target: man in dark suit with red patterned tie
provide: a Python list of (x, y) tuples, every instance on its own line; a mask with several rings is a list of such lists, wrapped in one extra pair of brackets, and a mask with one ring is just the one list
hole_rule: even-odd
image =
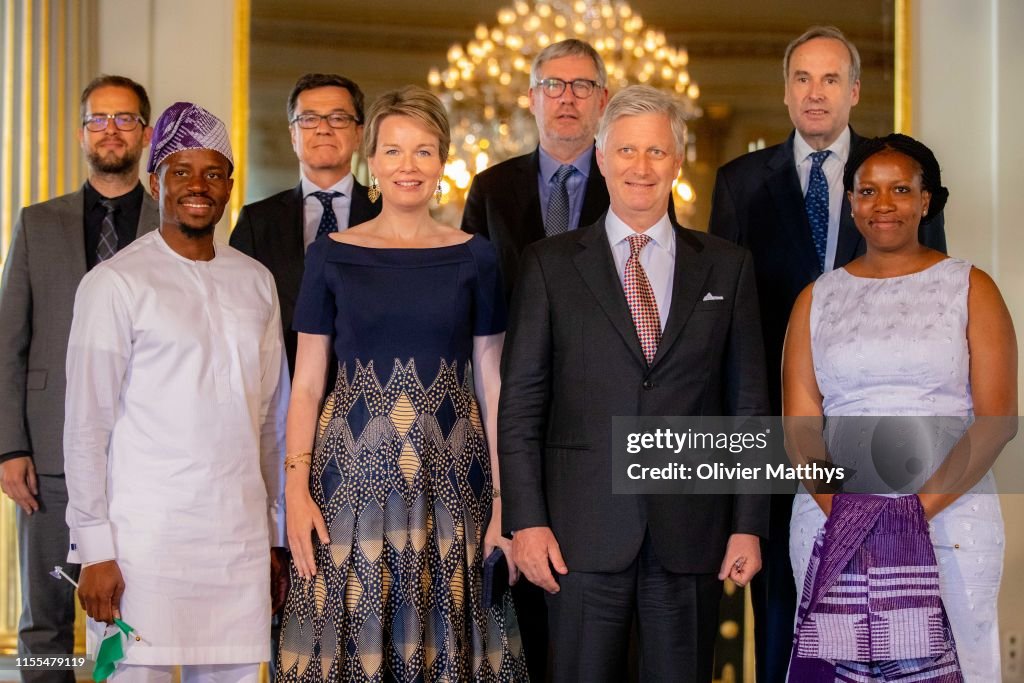
[(304, 268), (305, 249), (318, 236), (367, 221), (380, 213), (380, 204), (369, 201), (367, 188), (354, 179), (351, 170), (352, 155), (361, 145), (364, 116), (364, 96), (357, 84), (341, 75), (310, 73), (300, 78), (289, 95), (287, 112), (292, 145), (299, 161), (301, 177), (297, 186), (243, 207), (230, 238), (230, 245), (262, 262), (274, 276), (279, 296), (284, 337), (290, 372), (294, 371), (297, 334), (290, 328)]
[(554, 681), (628, 681), (628, 650), (634, 618), (639, 636), (641, 679), (710, 683), (723, 578), (745, 585), (760, 568), (759, 538), (767, 532), (764, 495), (613, 495), (612, 424), (613, 416), (762, 415), (768, 409), (762, 344), (750, 253), (726, 241), (676, 226), (669, 210), (670, 192), (684, 157), (685, 121), (681, 104), (649, 86), (632, 86), (614, 96), (606, 109), (597, 135), (597, 161), (609, 187), (610, 209), (594, 224), (529, 245), (522, 254), (504, 349), (499, 424), (504, 532), (513, 534), (513, 560), (530, 580), (546, 590)]

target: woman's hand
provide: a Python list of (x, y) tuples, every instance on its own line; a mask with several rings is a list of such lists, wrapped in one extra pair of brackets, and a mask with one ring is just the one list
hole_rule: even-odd
[(519, 579), (519, 570), (512, 557), (512, 541), (501, 535), (501, 510), (500, 499), (495, 499), (492, 510), (492, 516), (485, 533), (484, 540), (484, 560), (488, 558), (495, 547), (500, 547), (504, 554), (509, 569), (509, 585), (514, 585)]
[(316, 568), (312, 534), (315, 529), (321, 544), (329, 544), (329, 536), (321, 510), (310, 495), (307, 484), (303, 481), (301, 485), (286, 488), (286, 522), (288, 539), (294, 563), (299, 576), (303, 578), (310, 578), (316, 574)]

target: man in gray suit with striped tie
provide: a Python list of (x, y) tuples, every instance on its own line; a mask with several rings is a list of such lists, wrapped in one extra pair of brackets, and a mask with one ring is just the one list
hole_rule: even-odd
[[(65, 564), (70, 539), (64, 516), (67, 502), (62, 445), (65, 391), (65, 360), (76, 288), (87, 271), (160, 223), (157, 206), (139, 182), (139, 162), (151, 136), (149, 99), (143, 86), (123, 76), (102, 75), (90, 82), (81, 95), (81, 124), (77, 132), (88, 168), (88, 179), (79, 190), (23, 209), (16, 224), (0, 287), (0, 406), (0, 487), (17, 504), (21, 583), (23, 600), (19, 629), (18, 655), (53, 655), (73, 653), (74, 594), (71, 584), (48, 577), (55, 564)], [(74, 681), (73, 671), (24, 671), (23, 680)], [(77, 566), (68, 572), (77, 577)]]

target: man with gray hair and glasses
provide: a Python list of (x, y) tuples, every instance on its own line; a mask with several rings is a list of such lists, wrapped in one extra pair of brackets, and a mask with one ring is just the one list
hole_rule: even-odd
[[(81, 123), (77, 134), (88, 169), (87, 181), (77, 191), (23, 208), (15, 226), (0, 289), (0, 406), (0, 487), (17, 504), (22, 610), (19, 626), (18, 655), (67, 655), (73, 652), (74, 596), (72, 584), (49, 577), (55, 565), (64, 565), (70, 536), (64, 519), (67, 502), (62, 441), (64, 420), (65, 360), (76, 288), (86, 272), (159, 224), (156, 204), (139, 183), (139, 162), (151, 136), (149, 99), (143, 86), (124, 76), (103, 75), (90, 82), (81, 95)], [(25, 681), (74, 681), (74, 671), (22, 671)], [(78, 567), (64, 567), (69, 574), (77, 577)]]
[(600, 56), (591, 45), (574, 38), (550, 44), (536, 56), (531, 67), (530, 108), (537, 122), (539, 147), (529, 154), (507, 160), (477, 175), (469, 191), (461, 226), (467, 232), (484, 234), (494, 243), (499, 253), (506, 296), (510, 296), (518, 275), (520, 254), (527, 245), (544, 237), (566, 232), (595, 222), (608, 207), (608, 194), (594, 155), (594, 138), (599, 120), (608, 100), (606, 68)]
[[(594, 139), (599, 121), (608, 100), (606, 67), (597, 51), (586, 42), (570, 38), (550, 45), (536, 55), (531, 67), (530, 108), (537, 122), (539, 145), (533, 152), (498, 163), (475, 177), (468, 194), (461, 225), (464, 231), (488, 236), (498, 251), (506, 298), (510, 298), (518, 275), (521, 254), (526, 245), (548, 236), (563, 233), (594, 222), (608, 209), (608, 192), (595, 157)], [(542, 592), (525, 580), (512, 588), (532, 680), (544, 680), (547, 643), (545, 608)]]
[[(852, 219), (850, 206), (842, 187), (843, 170), (851, 149), (862, 140), (849, 125), (851, 111), (860, 99), (861, 60), (856, 47), (837, 27), (814, 25), (787, 46), (783, 59), (784, 98), (794, 130), (784, 143), (740, 156), (718, 170), (708, 231), (749, 248), (753, 254), (767, 362), (771, 415), (781, 415), (781, 364), (783, 344), (790, 312), (798, 294), (824, 272), (842, 267), (865, 251), (865, 244)], [(788, 545), (792, 496), (772, 496), (770, 541), (765, 550), (765, 570), (752, 584), (757, 650), (757, 680), (766, 683), (782, 683), (786, 677), (797, 597)], [(942, 216), (936, 216), (934, 220), (921, 226), (920, 241), (927, 246), (945, 252), (945, 241)]]
[(677, 226), (670, 210), (669, 195), (684, 158), (686, 127), (681, 103), (649, 86), (629, 86), (612, 98), (599, 124), (596, 159), (608, 186), (611, 207), (596, 223), (526, 247), (511, 307), (503, 355), (499, 426), (504, 532), (513, 534), (513, 561), (528, 578), (546, 591), (554, 681), (630, 681), (628, 647), (634, 620), (639, 638), (640, 680), (710, 683), (723, 579), (745, 585), (760, 568), (759, 538), (767, 531), (763, 497), (752, 495), (613, 495), (612, 424), (613, 416), (762, 415), (767, 409), (764, 361), (750, 253), (726, 241)]

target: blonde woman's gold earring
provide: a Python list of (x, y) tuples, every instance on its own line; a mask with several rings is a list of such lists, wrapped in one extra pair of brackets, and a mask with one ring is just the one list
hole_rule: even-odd
[(367, 191), (368, 197), (372, 203), (376, 203), (381, 194), (377, 178), (375, 176), (371, 176), (371, 182), (370, 186)]

